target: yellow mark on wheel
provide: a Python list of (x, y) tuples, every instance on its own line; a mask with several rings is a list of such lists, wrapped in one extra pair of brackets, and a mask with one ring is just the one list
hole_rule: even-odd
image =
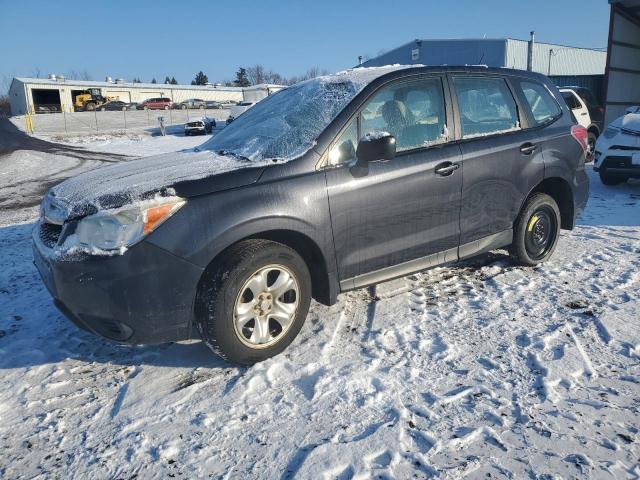
[(527, 231), (531, 232), (536, 222), (539, 218), (537, 215), (534, 215), (530, 220), (528, 224)]

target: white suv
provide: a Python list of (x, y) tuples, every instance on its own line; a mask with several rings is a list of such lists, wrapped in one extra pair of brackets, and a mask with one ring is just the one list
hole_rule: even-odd
[(594, 170), (598, 172), (603, 183), (607, 185), (621, 184), (630, 178), (640, 178), (640, 106), (635, 106), (627, 109), (626, 114), (609, 124), (598, 140), (595, 148), (594, 163)]
[(588, 140), (589, 149), (587, 156), (588, 161), (593, 160), (594, 147), (603, 127), (603, 115), (604, 111), (595, 98), (591, 91), (583, 87), (563, 87), (559, 89), (563, 96), (569, 108), (575, 117), (577, 122), (588, 130), (589, 135)]

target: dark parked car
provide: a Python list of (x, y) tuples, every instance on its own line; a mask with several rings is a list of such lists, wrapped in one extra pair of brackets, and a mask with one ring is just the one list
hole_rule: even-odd
[(114, 165), (67, 180), (47, 192), (33, 237), (36, 265), (57, 306), (78, 326), (119, 342), (138, 344), (202, 338), (214, 351), (234, 362), (247, 365), (277, 354), (290, 344), (303, 326), (311, 298), (330, 306), (338, 294), (506, 246), (517, 263), (531, 266), (546, 261), (555, 250), (561, 229), (572, 229), (588, 198), (588, 178), (584, 167), (587, 131), (575, 123), (556, 87), (543, 75), (514, 70), (473, 67), (393, 67), (370, 69), (363, 68), (306, 81), (276, 93), (259, 102), (195, 152), (183, 152)]
[(137, 104), (133, 104), (120, 101), (112, 101), (104, 104), (96, 108), (101, 111), (119, 111), (130, 110), (135, 109)]
[(202, 135), (213, 132), (211, 131), (216, 125), (215, 119), (204, 118), (197, 120), (191, 121), (186, 123), (184, 127), (185, 136), (196, 135)]
[(161, 97), (159, 98), (150, 98), (140, 103), (135, 107), (139, 110), (166, 110), (172, 108), (172, 103), (170, 99)]

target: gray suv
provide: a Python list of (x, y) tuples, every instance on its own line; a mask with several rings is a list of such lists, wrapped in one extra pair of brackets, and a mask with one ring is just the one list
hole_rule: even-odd
[(35, 263), (58, 308), (81, 328), (122, 343), (139, 344), (201, 338), (217, 353), (234, 363), (251, 364), (279, 353), (291, 343), (302, 327), (312, 298), (328, 306), (336, 302), (338, 294), (506, 246), (517, 263), (533, 266), (548, 259), (556, 247), (560, 229), (572, 229), (588, 198), (588, 180), (584, 167), (588, 131), (575, 123), (561, 95), (545, 76), (521, 71), (475, 67), (384, 67), (356, 69), (303, 82), (265, 98), (195, 152), (182, 152), (114, 165), (69, 179), (51, 189), (43, 200), (40, 219), (33, 233)]

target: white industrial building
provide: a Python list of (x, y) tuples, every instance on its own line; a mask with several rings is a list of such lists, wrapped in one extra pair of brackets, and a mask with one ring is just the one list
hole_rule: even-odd
[(229, 87), (218, 84), (201, 86), (143, 83), (134, 83), (126, 82), (120, 79), (113, 81), (109, 79), (103, 82), (93, 81), (71, 80), (61, 76), (50, 75), (47, 79), (19, 77), (14, 78), (9, 89), (9, 96), (12, 115), (21, 115), (27, 113), (34, 113), (38, 111), (38, 106), (47, 106), (53, 111), (73, 112), (75, 96), (97, 87), (103, 97), (112, 97), (125, 102), (141, 102), (147, 99), (160, 97), (169, 98), (175, 104), (191, 98), (196, 98), (207, 101), (232, 102), (250, 101), (255, 102), (285, 87), (280, 85), (262, 84), (249, 87)]

